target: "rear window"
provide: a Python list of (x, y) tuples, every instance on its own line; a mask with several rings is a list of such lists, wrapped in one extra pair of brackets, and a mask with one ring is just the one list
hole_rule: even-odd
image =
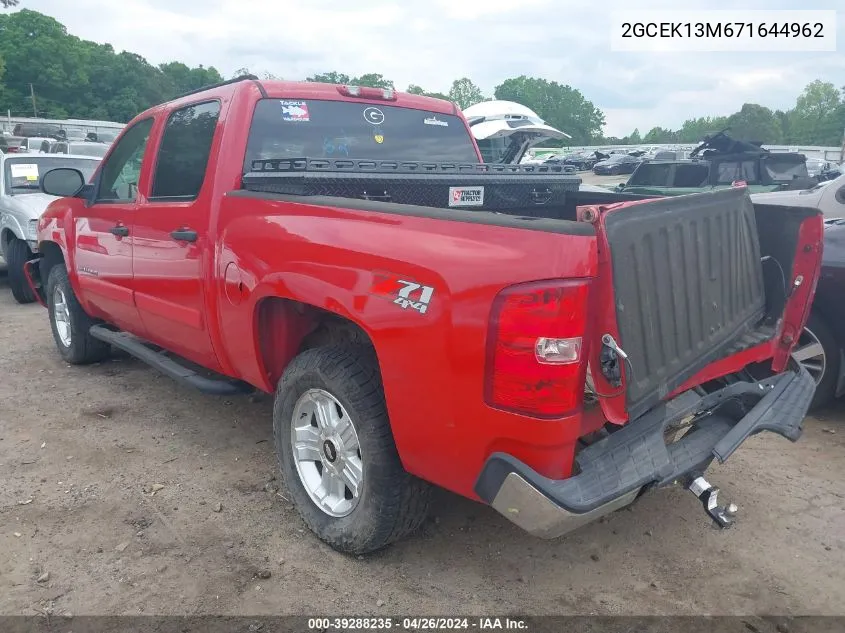
[(800, 160), (786, 158), (772, 157), (768, 157), (764, 162), (764, 166), (769, 178), (773, 181), (790, 181), (795, 178), (806, 178), (809, 176), (806, 163)]
[(478, 159), (469, 133), (463, 121), (457, 116), (387, 105), (337, 101), (261, 99), (257, 104), (248, 140), (245, 171), (250, 171), (253, 160), (300, 158), (341, 158), (406, 161), (427, 161), (477, 163)]
[(628, 181), (628, 185), (633, 185), (640, 186), (644, 185), (651, 186), (670, 186), (670, 176), (672, 168), (672, 164), (662, 164), (642, 163), (636, 170)]

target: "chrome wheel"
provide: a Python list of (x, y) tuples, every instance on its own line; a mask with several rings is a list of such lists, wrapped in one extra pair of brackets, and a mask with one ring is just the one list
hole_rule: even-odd
[(294, 463), (301, 482), (313, 502), (326, 514), (333, 517), (343, 517), (349, 515), (357, 506), (362, 488), (364, 472), (361, 452), (357, 434), (352, 420), (340, 402), (328, 392), (321, 389), (310, 389), (299, 398), (294, 407), (291, 434)]
[(61, 342), (64, 347), (70, 347), (71, 343), (71, 326), (69, 309), (65, 295), (61, 287), (56, 286), (53, 293), (53, 315), (58, 336)]
[(816, 335), (808, 328), (805, 327), (793, 352), (793, 356), (810, 374), (819, 385), (824, 375), (826, 367), (826, 356), (823, 345)]

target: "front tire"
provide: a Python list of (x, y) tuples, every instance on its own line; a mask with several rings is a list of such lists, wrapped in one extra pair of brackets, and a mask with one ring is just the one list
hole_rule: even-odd
[(335, 346), (308, 349), (290, 363), (277, 387), (273, 414), (275, 445), (281, 473), (298, 512), (311, 530), (333, 548), (346, 553), (363, 554), (375, 551), (414, 531), (426, 517), (431, 486), (404, 471), (397, 452), (387, 413), (379, 369), (372, 350), (364, 347)]
[(85, 313), (78, 301), (69, 280), (65, 266), (57, 263), (50, 270), (47, 283), (46, 299), (53, 336), (60, 354), (67, 363), (75, 365), (87, 364), (99, 361), (107, 357), (110, 351), (109, 345), (91, 336), (88, 330), (97, 322)]
[(13, 296), (18, 303), (23, 304), (31, 303), (35, 300), (35, 296), (25, 276), (24, 267), (27, 261), (31, 260), (33, 256), (26, 242), (20, 239), (12, 238), (8, 244), (5, 252), (8, 268), (8, 273), (9, 283)]

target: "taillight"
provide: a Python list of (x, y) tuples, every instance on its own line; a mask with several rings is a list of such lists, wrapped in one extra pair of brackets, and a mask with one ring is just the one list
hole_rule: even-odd
[(485, 386), (485, 399), (490, 406), (542, 418), (559, 417), (578, 408), (583, 400), (587, 353), (584, 349), (589, 281), (568, 281), (556, 280), (517, 285), (505, 289), (495, 298), (488, 335)]

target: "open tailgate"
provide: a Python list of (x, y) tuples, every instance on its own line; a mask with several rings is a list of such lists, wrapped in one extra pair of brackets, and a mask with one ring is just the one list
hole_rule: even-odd
[[(767, 299), (755, 209), (744, 187), (706, 193), (616, 204), (608, 207), (579, 207), (580, 217), (596, 224), (599, 241), (599, 295), (594, 306), (598, 327), (590, 359), (591, 372), (607, 420), (619, 423), (640, 417), (714, 363), (764, 345), (769, 346), (762, 358), (774, 357), (776, 372), (782, 369), (808, 315), (821, 255), (820, 238), (812, 227), (822, 222), (819, 217), (801, 225), (794, 262), (786, 262), (789, 279), (784, 278), (785, 318), (776, 323), (766, 320)], [(738, 355), (738, 365), (725, 370), (722, 375), (739, 370), (754, 359)], [(797, 277), (809, 282), (792, 288)]]

